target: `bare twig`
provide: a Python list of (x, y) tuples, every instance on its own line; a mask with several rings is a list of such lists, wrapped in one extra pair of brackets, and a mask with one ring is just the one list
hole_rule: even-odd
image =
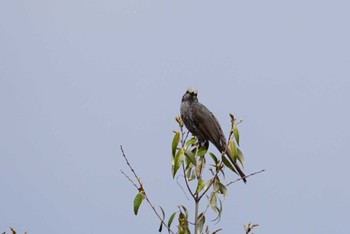
[[(126, 161), (126, 162), (130, 169), (133, 173), (137, 181), (140, 183), (139, 178), (136, 174), (136, 173), (132, 167), (131, 166), (124, 152), (122, 145), (120, 145), (120, 150), (121, 148), (122, 154), (123, 156)], [(141, 183), (140, 185), (142, 186)]]
[(261, 173), (265, 171), (265, 169), (262, 169), (262, 170), (255, 172), (252, 173), (246, 176), (242, 177), (230, 182), (227, 184), (225, 185), (228, 186), (241, 180), (244, 178), (247, 178), (257, 174)]
[(131, 179), (126, 173), (121, 170), (121, 172), (134, 186), (135, 187), (137, 188), (135, 189), (139, 189), (139, 188), (135, 183), (135, 182), (131, 180)]
[[(262, 170), (255, 172), (252, 173), (246, 176), (241, 178), (241, 177), (235, 180), (230, 182), (225, 185), (226, 187), (231, 185), (232, 184), (237, 182), (243, 179), (243, 178), (247, 178), (257, 174), (261, 173), (265, 171), (265, 169), (262, 169)], [(221, 190), (217, 189), (219, 190), (213, 191), (213, 193), (217, 193)]]
[(186, 193), (184, 189), (181, 185), (179, 181), (179, 177), (182, 175), (178, 175), (176, 179), (176, 181), (178, 185), (181, 189), (185, 195), (187, 199), (188, 201), (189, 199), (189, 198)]
[(189, 132), (188, 131), (183, 134), (187, 134), (186, 135), (183, 142), (185, 143), (189, 135)]
[(175, 234), (168, 226), (164, 221), (152, 203), (147, 195), (146, 191), (145, 191), (141, 182), (141, 180), (137, 175), (135, 171), (132, 167), (127, 158), (121, 144), (120, 148), (123, 156), (126, 161), (126, 162), (130, 169), (133, 173), (139, 184), (139, 187), (133, 182), (129, 176), (127, 176), (121, 169), (121, 172), (136, 188), (139, 192), (143, 192), (145, 199), (152, 209), (163, 225), (168, 229), (169, 233)]

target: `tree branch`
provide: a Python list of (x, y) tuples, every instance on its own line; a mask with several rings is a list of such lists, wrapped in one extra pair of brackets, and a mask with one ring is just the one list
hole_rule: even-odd
[(175, 234), (168, 226), (164, 221), (160, 215), (157, 211), (147, 195), (147, 194), (144, 188), (143, 187), (141, 180), (137, 175), (135, 171), (132, 167), (127, 158), (122, 147), (122, 145), (120, 145), (120, 148), (123, 156), (126, 162), (130, 169), (133, 173), (139, 184), (139, 187), (133, 182), (129, 176), (127, 176), (121, 169), (121, 172), (136, 188), (139, 192), (143, 191), (143, 192), (145, 199), (152, 209), (163, 225), (168, 229), (169, 233)]

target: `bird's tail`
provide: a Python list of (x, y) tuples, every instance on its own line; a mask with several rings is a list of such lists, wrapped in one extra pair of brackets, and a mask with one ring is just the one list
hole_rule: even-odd
[(237, 163), (237, 162), (234, 161), (230, 150), (229, 147), (227, 147), (226, 152), (227, 155), (229, 159), (240, 176), (244, 183), (246, 183), (247, 182), (246, 177), (246, 176)]

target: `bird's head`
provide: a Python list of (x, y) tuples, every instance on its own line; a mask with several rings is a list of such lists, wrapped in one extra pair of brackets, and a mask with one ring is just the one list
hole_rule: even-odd
[(190, 89), (189, 87), (184, 95), (183, 95), (182, 99), (183, 103), (185, 101), (193, 102), (194, 101), (198, 101), (197, 96), (198, 93), (196, 89), (190, 87)]

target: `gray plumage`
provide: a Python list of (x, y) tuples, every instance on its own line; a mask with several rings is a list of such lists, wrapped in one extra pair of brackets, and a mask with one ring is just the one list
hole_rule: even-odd
[(226, 139), (219, 123), (215, 116), (202, 104), (198, 101), (197, 94), (198, 94), (196, 90), (192, 88), (189, 88), (182, 98), (181, 109), (180, 107), (181, 117), (186, 127), (192, 134), (197, 137), (200, 142), (206, 141), (210, 141), (220, 152), (224, 152), (226, 149), (226, 154), (236, 170), (239, 174), (244, 182), (246, 183), (245, 175), (236, 162), (232, 159), (231, 155), (231, 151), (227, 147)]

